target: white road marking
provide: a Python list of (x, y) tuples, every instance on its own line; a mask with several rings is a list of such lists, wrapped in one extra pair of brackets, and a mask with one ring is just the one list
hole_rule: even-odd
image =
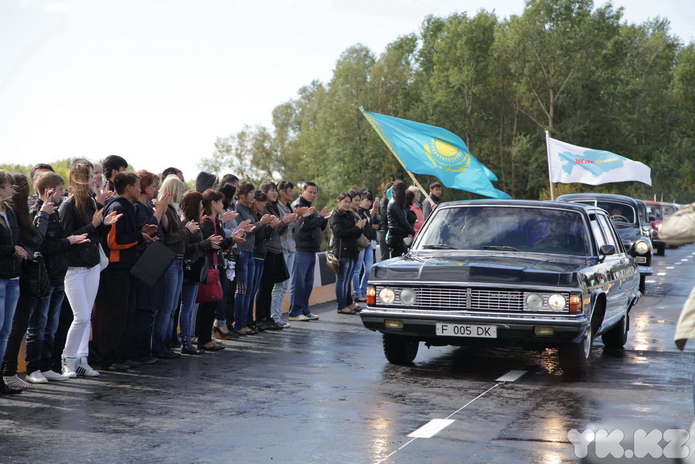
[(675, 268), (675, 266), (669, 266), (665, 268), (668, 270), (676, 269)]
[(685, 262), (689, 261), (689, 258), (685, 258), (680, 260), (681, 262)]
[(527, 371), (521, 370), (511, 370), (511, 371), (495, 380), (498, 382), (513, 382), (517, 380), (524, 375)]
[(663, 276), (667, 274), (665, 272), (661, 272), (656, 274), (658, 276)]
[(413, 438), (430, 438), (432, 437), (452, 423), (456, 421), (452, 419), (432, 419), (431, 421), (409, 434), (408, 437)]
[[(510, 382), (516, 380), (522, 376), (527, 371), (516, 371), (512, 370), (500, 378), (513, 378), (513, 380), (507, 380), (501, 381), (498, 379), (497, 383), (481, 393), (448, 416), (444, 419), (434, 419), (407, 436), (411, 439), (400, 447), (389, 454), (380, 460), (375, 462), (375, 464), (380, 464), (385, 462), (392, 456), (419, 438), (430, 438), (456, 420), (450, 418), (455, 415), (474, 402), (484, 396), (488, 393), (506, 382)], [(433, 433), (429, 434), (433, 429)]]

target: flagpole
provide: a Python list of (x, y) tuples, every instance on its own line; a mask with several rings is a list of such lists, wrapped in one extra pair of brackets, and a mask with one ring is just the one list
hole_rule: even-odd
[[(422, 186), (417, 180), (411, 171), (407, 170), (406, 166), (397, 154), (391, 148), (391, 144), (386, 144), (389, 149), (399, 162), (403, 168), (408, 174), (416, 186), (418, 187), (428, 201), (429, 200), (433, 205), (434, 203), (429, 194)], [(364, 116), (364, 108), (360, 105), (359, 109)]]
[(550, 152), (549, 143), (549, 131), (545, 131), (546, 137), (546, 143), (547, 153), (548, 165), (549, 179), (550, 193), (551, 201), (554, 201), (554, 192), (552, 179), (551, 164)]
[(426, 199), (430, 201), (431, 204), (434, 204), (429, 194), (429, 192), (425, 191), (425, 190), (415, 177), (411, 171), (406, 170), (406, 171), (411, 178), (414, 183), (419, 189), (423, 194)]

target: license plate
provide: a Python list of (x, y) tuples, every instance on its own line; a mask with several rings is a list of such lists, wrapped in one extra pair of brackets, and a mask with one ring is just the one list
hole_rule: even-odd
[(467, 337), (480, 338), (497, 338), (496, 326), (488, 326), (445, 323), (436, 323), (436, 335), (441, 336)]

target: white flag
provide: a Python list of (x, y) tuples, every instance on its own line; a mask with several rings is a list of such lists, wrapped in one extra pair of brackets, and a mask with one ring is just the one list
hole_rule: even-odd
[(580, 183), (594, 185), (616, 182), (635, 181), (641, 182), (651, 186), (651, 169), (643, 163), (637, 162), (611, 152), (580, 147), (547, 137), (548, 162), (551, 182), (560, 183)]

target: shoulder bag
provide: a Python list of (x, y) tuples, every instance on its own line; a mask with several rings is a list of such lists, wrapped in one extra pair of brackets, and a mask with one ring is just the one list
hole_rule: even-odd
[[(340, 259), (335, 254), (333, 250), (333, 246), (329, 246), (327, 249), (325, 254), (328, 267), (336, 274), (340, 272)], [(334, 237), (331, 238), (331, 245), (334, 241)]]
[(129, 273), (150, 287), (154, 287), (166, 271), (176, 258), (176, 253), (160, 241), (154, 241), (148, 245), (144, 252), (137, 260), (131, 269)]
[[(221, 301), (224, 296), (223, 290), (220, 281), (220, 276), (218, 266), (218, 254), (217, 250), (213, 250), (213, 265), (209, 266), (206, 282), (200, 285), (197, 296), (196, 302), (201, 303), (208, 303)], [(210, 219), (213, 223), (214, 229), (214, 233), (217, 234), (217, 230), (216, 221), (210, 216), (206, 216), (201, 219), (201, 223), (206, 219)]]
[(37, 256), (32, 259), (23, 260), (23, 272), (20, 278), (20, 289), (21, 293), (30, 295), (33, 298), (38, 299), (46, 296), (50, 294), (50, 284), (47, 270), (41, 256)]

